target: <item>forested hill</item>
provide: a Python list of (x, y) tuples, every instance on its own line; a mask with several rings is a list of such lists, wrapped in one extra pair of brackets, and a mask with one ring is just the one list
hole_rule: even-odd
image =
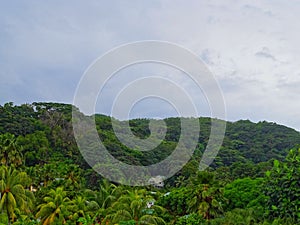
[[(173, 177), (142, 187), (132, 187), (108, 181), (90, 168), (99, 166), (99, 164), (88, 165), (80, 153), (75, 141), (72, 124), (72, 109), (88, 121), (94, 118), (99, 137), (108, 151), (116, 158), (128, 164), (147, 165), (160, 161), (170, 155), (177, 145), (181, 132), (180, 121), (187, 120), (191, 123), (191, 118), (168, 118), (164, 120), (166, 127), (165, 139), (155, 148), (149, 151), (140, 151), (143, 146), (132, 145), (131, 149), (121, 143), (115, 135), (112, 125), (112, 121), (119, 127), (129, 121), (119, 121), (104, 115), (85, 116), (70, 104), (50, 103), (35, 103), (16, 106), (11, 103), (0, 106), (0, 225), (6, 224), (19, 225), (93, 224), (118, 225), (154, 224), (161, 225), (219, 225), (223, 224), (268, 225), (287, 225), (300, 224), (299, 202), (300, 190), (300, 133), (288, 127), (267, 122), (254, 123), (247, 120), (228, 122), (223, 145), (211, 166), (204, 171), (199, 171), (199, 163), (209, 138), (211, 122), (211, 118), (199, 118), (201, 129), (196, 149), (190, 160)], [(149, 119), (135, 119), (128, 122), (134, 134), (142, 139), (150, 137)], [(87, 143), (91, 144), (87, 155), (94, 157), (95, 149), (89, 138)], [(184, 145), (180, 145), (182, 151), (190, 144), (190, 135), (185, 138)], [(100, 164), (102, 168), (114, 169), (109, 162)], [(172, 169), (174, 165), (173, 161), (163, 169)], [(122, 179), (123, 171), (115, 171)], [(155, 130), (159, 124), (154, 122)], [(149, 177), (149, 181), (155, 179), (155, 177)]]
[[(16, 139), (16, 143), (22, 146), (22, 154), (25, 161), (25, 165), (32, 166), (58, 160), (68, 160), (83, 167), (87, 167), (79, 152), (73, 136), (72, 123), (72, 105), (56, 103), (36, 103), (19, 105), (14, 105), (11, 103), (7, 103), (0, 107), (0, 134), (5, 135), (13, 134)], [(264, 122), (254, 123), (248, 120), (242, 120), (235, 122), (228, 122), (224, 141), (219, 153), (212, 166), (214, 168), (229, 166), (233, 164), (246, 163), (250, 164), (264, 162), (273, 159), (283, 160), (287, 154), (288, 150), (300, 143), (300, 133), (293, 129), (274, 123)], [(165, 119), (167, 126), (167, 131), (165, 139), (157, 148), (152, 151), (142, 153), (136, 149), (130, 149), (120, 143), (114, 134), (111, 124), (111, 118), (103, 115), (96, 115), (95, 118), (98, 131), (101, 139), (109, 151), (117, 158), (132, 164), (145, 165), (151, 164), (160, 160), (170, 154), (175, 147), (180, 135), (180, 118), (171, 118)], [(198, 146), (195, 152), (195, 160), (199, 159), (206, 145), (209, 136), (210, 128), (210, 118), (199, 118), (201, 129)], [(130, 125), (134, 134), (142, 138), (146, 138), (150, 133), (148, 127), (149, 123), (149, 119), (135, 119), (130, 121)]]

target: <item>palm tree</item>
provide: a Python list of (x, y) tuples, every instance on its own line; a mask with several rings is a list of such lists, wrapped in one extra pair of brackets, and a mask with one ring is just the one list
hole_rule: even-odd
[(46, 197), (44, 197), (44, 203), (40, 204), (38, 207), (38, 212), (36, 215), (37, 219), (40, 219), (43, 225), (54, 224), (62, 223), (69, 214), (70, 199), (67, 196), (66, 190), (65, 192), (62, 187), (59, 187), (55, 190), (51, 189)]
[(96, 212), (97, 216), (100, 221), (104, 221), (103, 220), (107, 213), (107, 209), (119, 198), (124, 191), (122, 186), (117, 186), (111, 183), (108, 180), (104, 179), (101, 182), (99, 190), (95, 191), (89, 190), (90, 189), (85, 190), (84, 195), (87, 200), (92, 202), (92, 201), (97, 203), (99, 207), (98, 211)]
[(223, 212), (222, 205), (221, 207), (221, 202), (223, 198), (222, 190), (217, 183), (214, 178), (214, 174), (207, 172), (198, 172), (195, 177), (191, 179), (191, 191), (190, 195), (193, 196), (189, 202), (189, 212), (196, 212), (201, 215), (202, 215), (204, 219), (209, 220), (215, 217)]
[(81, 180), (80, 173), (80, 172), (77, 165), (71, 165), (69, 169), (70, 171), (69, 173), (65, 175), (66, 185), (72, 190), (76, 189), (80, 189)]
[(105, 209), (111, 206), (112, 204), (123, 192), (124, 191), (122, 186), (116, 186), (116, 185), (109, 182), (108, 180), (104, 179), (101, 182), (100, 186), (100, 190), (96, 193), (98, 193), (98, 202), (101, 207), (101, 208)]
[(14, 135), (9, 133), (4, 134), (0, 135), (0, 159), (1, 159), (0, 163), (5, 166), (12, 165), (18, 166), (21, 165), (23, 160), (22, 161), (23, 156), (22, 156), (20, 148), (16, 143), (16, 139)]
[(57, 177), (56, 165), (52, 163), (48, 163), (42, 166), (40, 170), (40, 177), (42, 180), (43, 186), (46, 187), (50, 185), (53, 181), (55, 177)]
[(99, 209), (99, 206), (97, 202), (93, 201), (89, 201), (85, 198), (81, 196), (76, 196), (76, 198), (70, 202), (70, 205), (69, 210), (73, 213), (70, 217), (70, 219), (74, 221), (78, 221), (79, 218), (85, 218), (89, 216), (94, 216), (98, 214), (96, 213)]
[(30, 184), (31, 188), (35, 187), (35, 188), (39, 186), (40, 184), (40, 175), (38, 167), (35, 167), (31, 166), (29, 167), (25, 167), (25, 171), (30, 178), (31, 182)]
[(0, 205), (0, 211), (4, 211), (7, 215), (8, 223), (9, 224), (15, 220), (16, 216), (16, 211), (22, 211), (27, 213), (25, 214), (29, 214), (31, 209), (33, 205), (34, 197), (32, 193), (24, 188), (29, 178), (25, 172), (19, 172), (11, 167), (9, 168), (2, 166), (0, 169), (0, 198), (1, 196)]
[(108, 214), (105, 219), (106, 222), (111, 222), (112, 224), (119, 223), (124, 223), (128, 222), (136, 224), (166, 224), (162, 218), (157, 215), (157, 213), (161, 213), (165, 210), (162, 207), (154, 205), (150, 206), (146, 205), (154, 199), (152, 197), (147, 195), (146, 190), (143, 189), (130, 191), (125, 195), (122, 195), (111, 207), (108, 211)]
[(76, 221), (83, 225), (94, 225), (96, 220), (97, 215), (96, 215), (93, 217), (92, 217), (88, 215), (84, 216), (86, 217), (81, 217)]

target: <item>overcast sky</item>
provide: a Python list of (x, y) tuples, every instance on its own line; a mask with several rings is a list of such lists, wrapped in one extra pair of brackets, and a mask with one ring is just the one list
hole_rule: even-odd
[[(84, 72), (94, 60), (111, 49), (129, 42), (145, 40), (160, 40), (176, 43), (192, 51), (204, 61), (215, 76), (223, 92), (227, 111), (227, 120), (249, 119), (253, 121), (267, 120), (286, 125), (300, 130), (300, 22), (300, 1), (257, 0), (241, 1), (236, 0), (218, 1), (102, 1), (95, 0), (85, 1), (36, 1), (30, 0), (10, 1), (0, 0), (1, 5), (0, 10), (0, 104), (11, 101), (17, 104), (39, 101), (48, 101), (72, 103), (76, 88)], [(152, 99), (145, 104), (137, 105), (132, 115), (161, 117), (172, 115), (173, 111), (160, 101)], [(124, 80), (119, 80), (119, 88), (123, 85)], [(111, 83), (117, 87), (118, 79)], [(103, 106), (102, 113), (108, 113)], [(207, 112), (203, 109), (203, 115), (207, 116)], [(98, 104), (106, 105), (107, 101)], [(106, 97), (106, 101), (112, 100)]]

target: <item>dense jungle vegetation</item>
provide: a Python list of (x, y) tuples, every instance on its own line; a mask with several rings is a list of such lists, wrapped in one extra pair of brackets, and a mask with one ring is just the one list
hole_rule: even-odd
[[(84, 225), (97, 224), (113, 225), (160, 224), (188, 225), (205, 224), (266, 224), (300, 224), (300, 133), (294, 129), (265, 121), (256, 123), (246, 120), (228, 122), (222, 147), (212, 165), (206, 171), (198, 171), (199, 163), (209, 137), (211, 118), (199, 118), (201, 130), (197, 147), (191, 160), (176, 174), (165, 181), (163, 189), (151, 186), (141, 187), (131, 187), (109, 182), (98, 174), (85, 162), (78, 149), (73, 134), (72, 121), (72, 106), (67, 104), (53, 103), (37, 103), (18, 105), (6, 103), (0, 109), (0, 224), (28, 225), (39, 224), (80, 224)], [(142, 165), (149, 165), (163, 159), (173, 151), (180, 136), (180, 118), (165, 118), (167, 126), (166, 136), (162, 144), (152, 151), (142, 153), (136, 149), (131, 149), (121, 144), (114, 134), (111, 124), (112, 118), (104, 115), (94, 115), (100, 139), (113, 156), (129, 164)], [(129, 122), (133, 133), (141, 138), (145, 138), (150, 135), (148, 119), (134, 119)]]

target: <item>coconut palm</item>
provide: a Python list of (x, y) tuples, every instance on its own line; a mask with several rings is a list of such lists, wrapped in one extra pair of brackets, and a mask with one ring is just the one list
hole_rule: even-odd
[(97, 202), (93, 201), (89, 201), (85, 198), (81, 196), (76, 196), (76, 198), (71, 201), (70, 204), (69, 210), (73, 213), (70, 217), (71, 220), (74, 221), (78, 221), (78, 220), (80, 217), (85, 218), (89, 216), (94, 216), (98, 214), (96, 213), (99, 209), (99, 206)]
[(123, 187), (121, 186), (117, 186), (111, 183), (108, 180), (104, 179), (101, 182), (99, 190), (95, 191), (89, 190), (90, 189), (85, 190), (84, 195), (87, 200), (92, 202), (96, 202), (98, 204), (99, 208), (96, 213), (99, 220), (102, 222), (107, 213), (107, 209), (121, 196), (124, 191)]
[(70, 165), (69, 168), (66, 168), (70, 171), (65, 175), (66, 184), (72, 191), (80, 188), (81, 181), (82, 177), (80, 176), (81, 174), (79, 169), (77, 165)]
[(46, 197), (44, 197), (44, 203), (40, 204), (38, 207), (38, 212), (36, 215), (37, 219), (40, 219), (42, 224), (44, 225), (57, 224), (64, 222), (66, 217), (70, 215), (69, 209), (71, 201), (70, 200), (67, 196), (66, 190), (65, 192), (62, 187), (59, 187), (55, 190), (51, 189), (48, 193)]
[(4, 134), (0, 135), (0, 162), (1, 164), (6, 166), (11, 165), (18, 166), (22, 164), (22, 160), (23, 156), (22, 156), (20, 147), (16, 144), (16, 139), (14, 135), (9, 133)]
[(204, 219), (209, 220), (214, 218), (218, 215), (222, 213), (223, 211), (221, 204), (223, 197), (222, 190), (214, 179), (214, 174), (207, 172), (198, 172), (195, 177), (191, 179), (191, 191), (190, 195), (193, 196), (189, 202), (189, 212), (196, 212), (201, 215), (202, 215)]
[(132, 224), (133, 220), (135, 224), (166, 224), (162, 218), (158, 216), (158, 213), (162, 213), (164, 210), (162, 207), (154, 205), (149, 206), (148, 204), (154, 200), (151, 196), (147, 195), (146, 190), (142, 189), (141, 190), (135, 189), (137, 190), (129, 191), (126, 195), (122, 195), (111, 207), (108, 211), (108, 215), (106, 216), (105, 221), (112, 224), (118, 223), (131, 222)]
[(124, 191), (122, 186), (116, 186), (116, 185), (109, 182), (108, 180), (104, 179), (101, 182), (99, 191), (97, 192), (98, 194), (97, 198), (98, 202), (101, 207), (101, 208), (105, 209), (111, 206), (114, 201), (119, 197), (122, 195), (123, 191)]
[(56, 165), (52, 163), (48, 163), (48, 164), (43, 165), (43, 167), (39, 168), (40, 172), (40, 178), (42, 182), (44, 187), (46, 187), (50, 185), (53, 181), (55, 177), (57, 177)]
[(16, 217), (16, 213), (20, 214), (22, 212), (29, 214), (31, 209), (33, 205), (34, 197), (32, 193), (24, 188), (29, 178), (25, 172), (20, 172), (15, 169), (2, 166), (0, 169), (0, 198), (1, 196), (0, 205), (0, 211), (6, 212), (8, 223), (9, 224), (14, 221)]

